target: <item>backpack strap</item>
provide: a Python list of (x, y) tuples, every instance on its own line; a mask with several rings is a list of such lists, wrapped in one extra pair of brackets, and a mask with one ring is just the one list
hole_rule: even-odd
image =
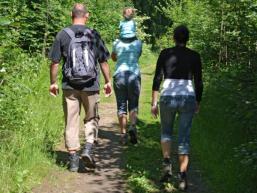
[(64, 31), (69, 35), (71, 39), (75, 38), (75, 33), (69, 28), (65, 28)]

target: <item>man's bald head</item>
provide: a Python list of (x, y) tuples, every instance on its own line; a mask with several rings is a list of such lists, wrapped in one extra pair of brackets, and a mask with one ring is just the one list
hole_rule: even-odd
[(73, 20), (75, 18), (84, 18), (87, 14), (88, 12), (86, 8), (83, 4), (79, 3), (76, 3), (73, 8), (72, 11), (72, 16)]

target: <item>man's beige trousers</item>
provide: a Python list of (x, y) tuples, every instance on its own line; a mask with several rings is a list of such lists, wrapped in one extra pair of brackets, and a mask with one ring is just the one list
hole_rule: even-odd
[(100, 99), (98, 92), (87, 91), (71, 90), (63, 90), (63, 105), (65, 120), (65, 140), (66, 146), (68, 150), (78, 150), (80, 147), (79, 135), (80, 127), (80, 122), (81, 104), (83, 105), (85, 112), (84, 124), (85, 140), (86, 142), (93, 143), (97, 140), (98, 130), (98, 120), (99, 122), (98, 105)]

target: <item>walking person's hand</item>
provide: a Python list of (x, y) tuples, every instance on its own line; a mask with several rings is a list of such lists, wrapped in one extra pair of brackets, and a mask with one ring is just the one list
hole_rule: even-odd
[(55, 98), (59, 93), (59, 89), (57, 84), (55, 83), (53, 84), (51, 84), (49, 89), (50, 95), (54, 96)]
[(105, 97), (110, 97), (112, 94), (112, 87), (110, 82), (107, 82), (104, 86), (104, 93)]
[(157, 118), (159, 114), (158, 105), (152, 105), (151, 109), (151, 113), (154, 118)]

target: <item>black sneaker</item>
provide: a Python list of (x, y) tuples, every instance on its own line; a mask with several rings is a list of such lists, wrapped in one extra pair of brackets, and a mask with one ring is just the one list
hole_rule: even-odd
[(77, 153), (72, 153), (74, 154), (69, 154), (69, 171), (73, 172), (77, 172), (79, 168), (79, 155), (78, 157)]
[(130, 142), (133, 144), (137, 144), (137, 130), (135, 126), (133, 125), (131, 125), (128, 132), (130, 136)]
[(82, 159), (84, 162), (86, 167), (91, 168), (95, 168), (96, 166), (96, 165), (93, 155), (93, 144), (89, 143), (86, 143), (83, 150), (82, 151), (81, 155)]
[(178, 177), (179, 182), (178, 186), (179, 190), (184, 191), (186, 191), (188, 185), (187, 184), (187, 179), (186, 172), (179, 172)]
[(169, 158), (165, 158), (163, 161), (163, 168), (162, 175), (160, 181), (162, 183), (168, 182), (168, 181), (172, 176), (172, 164)]

